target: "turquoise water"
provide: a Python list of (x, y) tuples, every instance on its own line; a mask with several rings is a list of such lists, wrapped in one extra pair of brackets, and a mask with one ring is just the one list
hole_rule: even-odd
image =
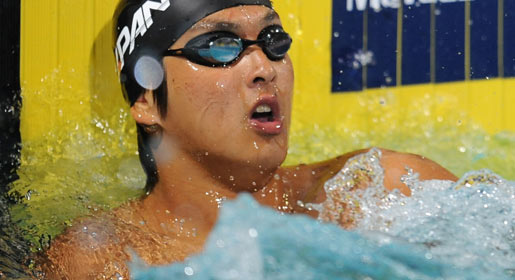
[[(382, 169), (377, 162), (381, 155), (377, 149), (351, 160), (338, 175), (325, 184), (328, 200), (318, 205), (305, 205), (322, 210), (318, 221), (303, 216), (282, 214), (260, 206), (247, 195), (241, 195), (236, 201), (228, 202), (223, 206), (218, 224), (208, 240), (203, 254), (195, 256), (184, 262), (165, 267), (148, 268), (137, 264), (132, 264), (132, 278), (137, 279), (477, 279), (515, 279), (515, 182), (508, 181), (488, 170), (467, 173), (457, 183), (434, 180), (421, 182), (408, 168), (403, 180), (412, 190), (412, 197), (406, 197), (397, 192), (387, 193), (382, 186)], [(356, 175), (356, 171), (364, 171), (371, 176), (372, 186), (365, 190), (342, 196), (348, 186), (349, 176)], [(330, 223), (339, 220), (340, 205), (355, 203), (352, 213), (358, 220), (353, 231), (346, 231)]]

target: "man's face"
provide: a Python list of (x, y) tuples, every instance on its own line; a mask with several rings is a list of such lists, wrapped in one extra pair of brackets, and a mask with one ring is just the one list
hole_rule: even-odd
[[(160, 120), (163, 127), (163, 141), (171, 141), (174, 147), (212, 162), (253, 165), (268, 170), (278, 167), (283, 161), (287, 153), (293, 85), (293, 70), (289, 56), (279, 61), (271, 61), (257, 44), (246, 49), (237, 61), (229, 66), (214, 68), (196, 64), (183, 57), (165, 57), (164, 62), (168, 92), (168, 114)], [(197, 36), (212, 31), (230, 31), (244, 39), (256, 40), (258, 35), (265, 27), (281, 24), (277, 14), (270, 9), (263, 6), (241, 6), (220, 11), (205, 18), (187, 31), (170, 49), (182, 48), (188, 41)], [(270, 110), (268, 117), (255, 113)]]

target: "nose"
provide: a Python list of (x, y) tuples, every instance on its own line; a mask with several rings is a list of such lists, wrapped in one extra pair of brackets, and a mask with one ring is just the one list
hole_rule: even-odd
[(247, 80), (247, 85), (250, 87), (257, 87), (266, 85), (275, 82), (277, 77), (277, 73), (275, 68), (272, 62), (261, 49), (261, 48), (257, 46), (253, 46), (249, 49), (250, 53), (246, 54), (251, 64), (250, 67), (250, 71)]

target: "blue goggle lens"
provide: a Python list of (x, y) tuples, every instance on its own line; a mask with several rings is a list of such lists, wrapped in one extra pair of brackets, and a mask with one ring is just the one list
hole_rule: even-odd
[(198, 54), (205, 59), (213, 63), (228, 63), (236, 59), (239, 55), (243, 48), (243, 45), (240, 39), (226, 37), (222, 37), (217, 39), (210, 43), (208, 49), (199, 49)]
[(203, 34), (194, 38), (188, 42), (184, 48), (175, 50), (167, 50), (164, 55), (175, 56), (182, 56), (195, 63), (213, 67), (226, 66), (236, 61), (244, 50), (249, 46), (255, 44), (260, 46), (269, 59), (276, 61), (284, 58), (291, 45), (291, 37), (283, 30), (281, 26), (273, 25), (262, 30), (257, 39), (258, 40), (245, 40), (233, 33), (222, 31), (217, 31)]

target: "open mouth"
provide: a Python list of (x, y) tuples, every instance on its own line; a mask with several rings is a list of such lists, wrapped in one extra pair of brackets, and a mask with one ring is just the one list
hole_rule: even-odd
[(255, 105), (252, 110), (249, 119), (250, 125), (260, 133), (265, 134), (271, 134), (273, 135), (281, 133), (282, 129), (282, 121), (280, 115), (279, 105), (277, 101), (276, 97), (270, 96), (262, 97)]
[(251, 119), (261, 122), (273, 122), (275, 119), (273, 111), (270, 105), (266, 104), (263, 104), (258, 106), (253, 114), (252, 113)]

